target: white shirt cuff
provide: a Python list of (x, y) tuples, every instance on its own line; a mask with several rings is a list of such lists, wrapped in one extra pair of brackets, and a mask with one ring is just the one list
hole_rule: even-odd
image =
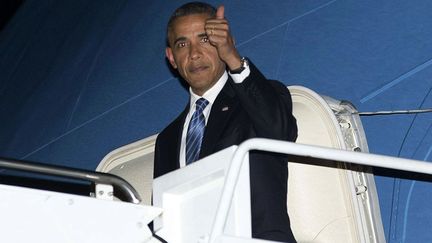
[(245, 68), (241, 73), (237, 74), (232, 74), (229, 72), (228, 72), (231, 77), (235, 83), (242, 83), (250, 74), (250, 68), (248, 64), (246, 62), (245, 67)]

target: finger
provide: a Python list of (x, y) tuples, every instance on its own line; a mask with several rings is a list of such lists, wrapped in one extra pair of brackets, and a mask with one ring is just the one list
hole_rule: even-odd
[(214, 30), (209, 30), (208, 33), (206, 33), (208, 37), (209, 38), (211, 39), (215, 37), (221, 37), (226, 39), (228, 36), (227, 32), (222, 30), (212, 29)]
[(228, 35), (226, 31), (214, 30), (208, 35), (208, 39), (211, 44), (215, 46), (218, 46), (225, 45), (232, 42), (232, 40)]
[(224, 6), (222, 5), (220, 5), (217, 10), (216, 15), (216, 19), (224, 19)]
[(228, 34), (229, 32), (229, 30), (227, 26), (210, 26), (206, 28), (205, 27), (205, 31), (207, 35), (210, 35), (216, 33), (216, 31), (221, 33)]
[(223, 23), (227, 23), (229, 22), (225, 19), (218, 19), (214, 18), (212, 19), (208, 19), (206, 20), (206, 24), (216, 24)]
[(222, 31), (229, 32), (229, 26), (227, 22), (228, 21), (215, 22), (211, 21), (207, 21), (206, 25), (205, 26), (205, 30), (208, 35), (212, 33), (210, 32), (213, 31), (217, 30)]
[(226, 40), (223, 36), (213, 35), (214, 36), (209, 36), (209, 40), (210, 44), (216, 47), (222, 46), (222, 45), (226, 44)]
[(212, 27), (217, 28), (226, 28), (224, 27), (222, 26), (226, 26), (228, 25), (228, 21), (224, 20), (226, 19), (221, 20), (217, 19), (210, 19), (206, 21), (205, 29), (206, 28)]

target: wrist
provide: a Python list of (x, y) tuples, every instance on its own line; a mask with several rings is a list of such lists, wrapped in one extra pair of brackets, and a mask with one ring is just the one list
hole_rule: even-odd
[(241, 68), (242, 64), (243, 64), (240, 56), (238, 53), (235, 53), (232, 57), (225, 61), (225, 62), (227, 66), (228, 70), (234, 70), (240, 68)]
[(240, 60), (240, 66), (238, 66), (238, 67), (234, 69), (230, 69), (229, 72), (232, 74), (239, 74), (243, 72), (246, 68), (247, 65), (248, 67), (248, 63), (246, 58), (244, 57), (243, 56)]

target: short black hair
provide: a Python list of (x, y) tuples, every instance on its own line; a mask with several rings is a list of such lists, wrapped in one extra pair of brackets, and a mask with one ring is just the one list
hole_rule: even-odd
[(175, 20), (180, 17), (196, 14), (208, 14), (210, 18), (216, 16), (217, 11), (215, 7), (207, 3), (201, 2), (189, 2), (177, 8), (171, 16), (168, 22), (167, 29), (167, 46), (169, 46), (169, 41), (168, 39), (169, 33)]

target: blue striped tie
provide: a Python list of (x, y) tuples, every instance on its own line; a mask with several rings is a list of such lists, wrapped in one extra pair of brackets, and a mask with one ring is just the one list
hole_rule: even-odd
[(205, 124), (205, 118), (203, 114), (203, 111), (209, 102), (205, 98), (201, 98), (196, 101), (196, 109), (190, 121), (186, 141), (186, 165), (187, 165), (197, 160), (200, 152), (202, 140), (204, 134)]

